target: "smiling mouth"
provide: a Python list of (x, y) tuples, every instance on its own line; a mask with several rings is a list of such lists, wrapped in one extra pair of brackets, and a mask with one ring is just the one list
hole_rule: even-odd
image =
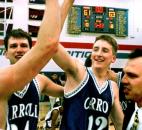
[(100, 59), (95, 59), (96, 62), (104, 62), (104, 60)]
[(21, 58), (23, 55), (22, 54), (21, 55), (17, 55), (14, 57)]
[(15, 56), (16, 59), (18, 59), (22, 58), (22, 56)]

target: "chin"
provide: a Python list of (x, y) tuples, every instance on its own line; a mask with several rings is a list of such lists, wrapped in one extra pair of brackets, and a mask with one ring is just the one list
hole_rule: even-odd
[(96, 66), (93, 68), (99, 69), (103, 69), (105, 67), (100, 66)]
[(93, 64), (93, 67), (96, 68), (102, 68), (102, 65), (98, 64)]

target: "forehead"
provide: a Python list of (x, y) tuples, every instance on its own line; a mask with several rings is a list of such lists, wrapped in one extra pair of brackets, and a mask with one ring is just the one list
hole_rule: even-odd
[(9, 46), (10, 44), (21, 43), (29, 44), (28, 41), (28, 39), (24, 38), (20, 38), (10, 37), (8, 41)]
[(93, 46), (93, 48), (98, 47), (111, 48), (112, 50), (112, 48), (111, 44), (106, 41), (102, 40), (99, 40), (95, 42)]
[(130, 59), (128, 60), (126, 66), (124, 67), (124, 71), (127, 72), (140, 73), (142, 74), (142, 57), (137, 57), (139, 58)]

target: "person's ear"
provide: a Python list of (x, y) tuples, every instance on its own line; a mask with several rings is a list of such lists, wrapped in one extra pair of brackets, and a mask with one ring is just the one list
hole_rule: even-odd
[(3, 54), (7, 59), (9, 59), (8, 56), (8, 54), (6, 50), (5, 50)]
[(112, 58), (112, 62), (113, 64), (116, 60), (116, 58), (115, 54)]
[(8, 51), (4, 50), (3, 54), (6, 58), (7, 56), (7, 52)]

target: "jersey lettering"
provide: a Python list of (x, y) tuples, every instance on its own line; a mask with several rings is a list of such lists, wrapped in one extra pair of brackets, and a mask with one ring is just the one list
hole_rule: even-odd
[[(23, 104), (13, 105), (11, 106), (12, 110), (12, 119), (20, 118), (26, 116), (34, 117), (37, 118), (38, 116), (38, 108), (37, 107), (39, 106), (35, 105), (31, 104), (33, 103), (28, 103), (27, 105)], [(33, 110), (35, 111), (32, 111)]]
[(108, 103), (105, 101), (104, 101), (101, 99), (93, 97), (92, 98), (88, 97), (88, 99), (87, 97), (84, 103), (84, 107), (86, 110), (89, 109), (99, 111), (105, 113), (109, 112), (108, 111)]
[[(98, 129), (96, 130), (103, 130), (107, 125), (107, 119), (103, 117), (97, 117), (95, 121), (95, 122), (98, 127)], [(88, 121), (89, 119), (88, 128), (87, 130), (92, 130), (94, 120), (93, 116), (89, 116)]]

